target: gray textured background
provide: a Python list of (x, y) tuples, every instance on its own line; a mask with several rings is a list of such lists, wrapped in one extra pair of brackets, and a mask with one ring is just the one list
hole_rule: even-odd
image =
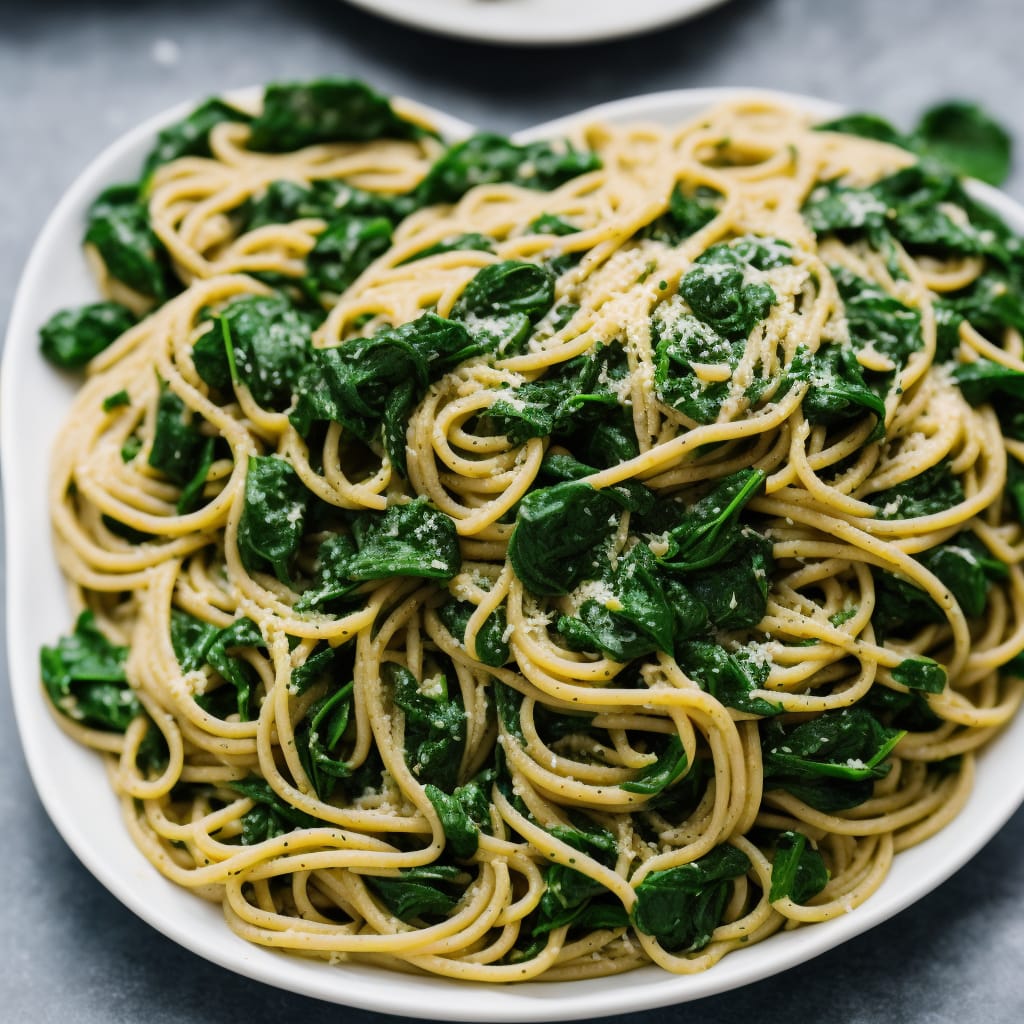
[[(714, 85), (766, 86), (820, 95), (906, 123), (928, 103), (954, 95), (978, 99), (1024, 140), (1021, 61), (1024, 50), (1024, 4), (1017, 0), (736, 0), (697, 20), (626, 42), (575, 49), (508, 50), (443, 40), (397, 27), (332, 0), (179, 0), (160, 4), (138, 0), (0, 0), (0, 325), (6, 322), (19, 270), (48, 211), (87, 160), (138, 120), (185, 99), (247, 84), (337, 72), (366, 78), (383, 90), (406, 94), (497, 131), (510, 131), (593, 103), (659, 89)], [(186, 952), (133, 917), (80, 866), (52, 828), (33, 792), (15, 732), (7, 686), (0, 688), (0, 822), (3, 840), (0, 922), (0, 1020), (96, 1024), (289, 1020), (385, 1024), (383, 1017), (303, 999), (235, 976)], [(1020, 812), (973, 862), (932, 895), (889, 923), (793, 971), (727, 995), (642, 1015), (646, 1024), (696, 1017), (709, 1024), (755, 1018), (764, 1024), (794, 1021), (1019, 1024), (1024, 1018), (1024, 818)], [(1024, 159), (1007, 187), (1024, 200)]]

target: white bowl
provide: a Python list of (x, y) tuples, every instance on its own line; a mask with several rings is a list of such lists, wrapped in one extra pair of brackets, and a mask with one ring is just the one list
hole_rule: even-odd
[[(980, 756), (975, 789), (963, 812), (939, 834), (898, 856), (885, 883), (865, 905), (839, 919), (775, 935), (760, 944), (731, 953), (707, 973), (678, 977), (653, 967), (603, 979), (493, 987), (399, 974), (357, 964), (333, 966), (249, 944), (230, 931), (218, 909), (164, 879), (137, 850), (127, 834), (98, 756), (68, 739), (53, 722), (38, 679), (38, 649), (69, 629), (70, 615), (63, 581), (56, 567), (48, 523), (47, 476), (51, 444), (73, 395), (73, 382), (54, 371), (39, 355), (37, 329), (56, 309), (97, 298), (80, 249), (85, 212), (90, 200), (110, 183), (134, 179), (157, 131), (189, 110), (182, 106), (145, 122), (106, 150), (79, 176), (50, 216), (31, 254), (17, 293), (6, 339), (0, 389), (0, 443), (6, 511), (8, 654), (15, 712), (30, 771), (48, 814), (81, 861), (116, 897), (156, 929), (204, 958), (259, 981), (336, 1003), (416, 1017), (453, 1020), (546, 1021), (600, 1016), (683, 1002), (730, 990), (800, 964), (886, 920), (934, 889), (975, 854), (1024, 801), (1024, 715), (1017, 718)], [(752, 91), (709, 89), (660, 93), (607, 104), (522, 132), (520, 141), (563, 133), (580, 120), (676, 122), (731, 96)], [(1024, 233), (1024, 208), (992, 188), (974, 184), (971, 191), (995, 210), (1016, 230)], [(770, 94), (825, 118), (838, 112), (834, 106), (804, 97)], [(471, 131), (467, 124), (434, 112), (440, 129), (454, 140)]]

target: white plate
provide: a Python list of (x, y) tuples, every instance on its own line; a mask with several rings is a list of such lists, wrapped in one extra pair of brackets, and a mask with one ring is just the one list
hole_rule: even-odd
[[(0, 428), (6, 510), (8, 650), (14, 705), (27, 760), (42, 801), (62, 835), (88, 869), (127, 906), (161, 932), (205, 958), (260, 981), (333, 1002), (410, 1016), (452, 1020), (543, 1021), (602, 1016), (686, 1001), (733, 989), (803, 962), (891, 917), (935, 888), (976, 853), (1024, 801), (1024, 716), (1020, 716), (979, 758), (976, 788), (963, 812), (939, 834), (899, 856), (878, 894), (852, 913), (829, 922), (779, 934), (748, 949), (733, 952), (705, 974), (678, 977), (653, 967), (614, 977), (567, 983), (538, 983), (493, 987), (395, 974), (361, 965), (331, 966), (251, 945), (230, 932), (219, 910), (161, 877), (136, 849), (125, 830), (98, 756), (67, 739), (51, 719), (38, 679), (38, 649), (69, 629), (70, 617), (64, 586), (54, 560), (48, 523), (46, 478), (51, 444), (73, 392), (72, 382), (55, 373), (38, 354), (37, 329), (58, 308), (92, 300), (97, 296), (79, 247), (86, 206), (107, 184), (134, 178), (157, 130), (188, 111), (185, 106), (148, 121), (108, 149), (77, 179), (49, 218), (30, 257), (15, 300), (3, 357)], [(564, 132), (575, 120), (599, 118), (615, 121), (678, 121), (736, 93), (728, 90), (688, 90), (640, 97), (606, 105), (523, 132), (522, 139)], [(1023, 233), (1024, 209), (993, 189), (977, 185), (973, 191)], [(776, 94), (824, 118), (837, 112), (833, 106), (809, 99)], [(468, 133), (467, 124), (438, 115), (439, 126), (454, 139)]]
[(348, 0), (353, 4), (371, 12), (415, 27), (446, 35), (495, 43), (522, 45), (581, 44), (634, 35), (689, 18), (725, 2), (721, 0)]

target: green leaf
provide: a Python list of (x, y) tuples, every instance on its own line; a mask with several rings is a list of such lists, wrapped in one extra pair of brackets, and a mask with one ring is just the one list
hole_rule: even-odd
[[(253, 691), (258, 681), (253, 668), (247, 662), (231, 653), (247, 648), (265, 647), (265, 643), (257, 624), (245, 616), (220, 629), (177, 609), (172, 609), (170, 633), (176, 657), (183, 672), (189, 672), (208, 664), (229, 684), (230, 688), (223, 688), (223, 698), (220, 690), (196, 698), (197, 702), (210, 713), (222, 717), (236, 711), (242, 721), (250, 721), (256, 716), (253, 704)], [(233, 692), (235, 700), (232, 704), (223, 699)]]
[(808, 844), (807, 836), (799, 832), (786, 831), (779, 834), (773, 859), (769, 903), (786, 897), (798, 904), (805, 904), (822, 890), (828, 882), (829, 874), (821, 854)]
[(688, 760), (678, 734), (671, 734), (664, 750), (659, 755), (657, 761), (639, 770), (633, 779), (620, 784), (620, 788), (631, 793), (646, 795), (658, 795), (684, 774), (688, 766)]
[(265, 92), (262, 111), (251, 123), (250, 149), (272, 152), (288, 152), (315, 144), (346, 141), (363, 142), (380, 138), (415, 139), (425, 135), (423, 129), (395, 113), (388, 99), (356, 80), (341, 78), (325, 78), (307, 83), (279, 83), (268, 86)]
[(614, 488), (599, 491), (582, 482), (568, 481), (529, 492), (520, 504), (515, 528), (509, 543), (509, 557), (517, 575), (528, 589), (539, 595), (550, 596), (568, 593), (583, 579), (594, 564), (595, 549), (607, 539), (617, 524), (617, 513), (624, 507), (636, 507), (641, 498)]
[(440, 819), (446, 836), (447, 843), (452, 855), (460, 859), (468, 859), (474, 856), (478, 848), (481, 829), (490, 827), (489, 801), (489, 788), (493, 778), (493, 770), (488, 770), (463, 786), (457, 787), (451, 795), (431, 784), (427, 784), (424, 788)]
[(816, 130), (836, 132), (858, 136), (907, 148), (907, 138), (884, 119), (871, 113), (852, 113), (815, 126)]
[(734, 847), (723, 844), (703, 857), (688, 864), (648, 874), (636, 888), (637, 899), (631, 914), (633, 925), (643, 933), (655, 937), (662, 946), (671, 951), (690, 952), (704, 948), (711, 940), (713, 931), (721, 922), (733, 880), (750, 870), (750, 862), (746, 855)]
[(871, 495), (868, 499), (879, 511), (876, 516), (880, 519), (909, 519), (938, 513), (954, 507), (964, 501), (964, 492), (959, 479), (951, 473), (949, 463), (944, 461), (901, 483)]
[(431, 783), (447, 793), (455, 788), (466, 735), (466, 713), (460, 702), (449, 696), (447, 678), (442, 673), (421, 685), (409, 670), (390, 661), (382, 666), (381, 678), (391, 689), (393, 701), (405, 714), (405, 760), (413, 772), (424, 784)]
[(261, 406), (280, 411), (288, 408), (299, 381), (312, 358), (311, 336), (323, 317), (318, 314), (298, 310), (283, 295), (269, 296), (250, 296), (234, 300), (219, 313), (208, 316), (215, 326), (196, 341), (193, 350), (193, 360), (197, 373), (212, 388), (228, 390), (236, 379), (247, 385), (255, 401)]
[(898, 683), (912, 689), (920, 690), (931, 693), (941, 693), (945, 689), (947, 678), (945, 670), (932, 659), (907, 658), (892, 670), (892, 677)]
[(450, 517), (429, 505), (425, 496), (410, 503), (392, 506), (382, 515), (367, 513), (353, 524), (356, 549), (344, 569), (349, 579), (361, 581), (406, 576), (445, 580), (453, 579), (462, 565), (455, 523)]
[[(510, 658), (510, 649), (505, 635), (507, 628), (507, 617), (503, 604), (488, 615), (477, 633), (475, 646), (477, 658), (484, 664), (493, 667), (502, 667)], [(465, 646), (465, 636), (468, 623), (476, 608), (472, 603), (451, 599), (440, 607), (439, 614), (444, 625), (456, 640)]]
[[(329, 800), (337, 780), (347, 778), (352, 774), (351, 768), (338, 749), (349, 722), (352, 708), (353, 683), (350, 682), (311, 705), (296, 733), (296, 746), (304, 769), (320, 800)], [(320, 653), (328, 663), (335, 653), (329, 648)]]
[(317, 290), (338, 293), (344, 292), (369, 265), (391, 247), (392, 221), (382, 217), (363, 217), (345, 215), (331, 221), (320, 235), (306, 259), (309, 278)]
[(427, 917), (448, 915), (456, 906), (458, 898), (449, 892), (450, 888), (462, 875), (461, 869), (451, 865), (435, 864), (422, 867), (403, 869), (397, 877), (391, 877), (364, 875), (364, 880), (377, 894), (394, 915), (407, 922)]
[(309, 494), (290, 462), (275, 456), (249, 456), (243, 508), (238, 527), (238, 545), (243, 564), (251, 571), (262, 571), (267, 563), (282, 583), (290, 584), (290, 562), (298, 547), (302, 536)]
[(591, 597), (583, 601), (575, 617), (561, 616), (558, 627), (574, 647), (600, 651), (617, 661), (628, 661), (657, 649), (670, 653), (674, 645), (676, 618), (672, 604), (659, 575), (656, 560), (646, 545), (638, 544), (619, 560), (615, 568), (598, 581), (598, 591), (603, 590), (606, 595), (601, 602)]
[(213, 439), (203, 435), (195, 425), (193, 415), (180, 397), (162, 381), (156, 409), (155, 428), (148, 464), (163, 473), (173, 482), (183, 487), (191, 485), (190, 494), (194, 493), (196, 486), (194, 482), (197, 473), (202, 469), (202, 480), (199, 485), (204, 481), (212, 454)]
[(884, 762), (905, 733), (882, 725), (866, 710), (855, 707), (826, 712), (814, 719), (792, 726), (775, 719), (762, 720), (761, 729), (765, 789), (782, 788), (818, 810), (832, 812), (857, 806), (871, 796), (874, 781), (888, 774), (890, 766)]
[(84, 242), (96, 247), (110, 275), (137, 292), (161, 302), (168, 297), (165, 250), (150, 227), (147, 206), (140, 198), (137, 185), (115, 185), (102, 192), (89, 208)]
[(685, 189), (678, 181), (672, 191), (667, 212), (655, 220), (643, 230), (642, 235), (671, 246), (676, 246), (702, 228), (717, 216), (723, 197), (720, 193), (704, 185), (698, 186), (694, 189)]
[(678, 664), (699, 686), (726, 706), (745, 712), (763, 716), (778, 715), (782, 710), (782, 705), (764, 698), (751, 696), (751, 690), (763, 688), (770, 671), (770, 663), (766, 660), (755, 661), (747, 650), (741, 649), (731, 653), (716, 643), (692, 641), (680, 645), (676, 653)]
[(211, 98), (196, 108), (184, 119), (159, 131), (156, 144), (146, 157), (143, 166), (142, 179), (146, 182), (158, 167), (184, 156), (210, 157), (209, 135), (212, 128), (223, 122), (247, 122), (251, 120), (250, 116), (217, 98)]
[(83, 366), (134, 325), (135, 318), (129, 309), (116, 302), (99, 302), (57, 312), (40, 329), (41, 353), (53, 364), (64, 369), (76, 369)]
[(498, 135), (481, 133), (449, 148), (432, 167), (414, 193), (420, 205), (457, 202), (466, 192), (477, 185), (508, 182), (527, 188), (548, 191), (581, 174), (600, 168), (601, 162), (595, 153), (575, 151), (567, 142), (555, 149), (548, 141), (519, 146)]
[(403, 265), (429, 257), (455, 251), (474, 251), (493, 252), (494, 240), (477, 232), (471, 232), (452, 235), (417, 252), (403, 261), (398, 265)]
[(56, 647), (43, 647), (40, 652), (40, 667), (44, 687), (55, 708), (69, 718), (87, 727), (111, 732), (124, 732), (133, 719), (142, 713), (142, 708), (128, 683), (124, 667), (129, 648), (112, 644), (96, 627), (94, 615), (89, 609), (78, 615), (73, 634), (59, 638)]
[(722, 478), (707, 495), (688, 508), (666, 534), (667, 551), (657, 559), (659, 564), (670, 571), (682, 573), (710, 567), (724, 560), (743, 539), (739, 516), (746, 505), (763, 490), (767, 475), (761, 470), (745, 469)]
[(997, 186), (1005, 182), (1010, 170), (1012, 141), (1008, 133), (975, 104), (958, 101), (951, 101), (933, 107), (924, 114), (915, 133), (927, 153), (961, 174), (973, 177)]
[(270, 785), (263, 777), (249, 776), (244, 779), (230, 782), (228, 787), (255, 801), (255, 807), (242, 818), (242, 844), (248, 846), (277, 837), (295, 829), (313, 828), (324, 825), (325, 823), (299, 810), (286, 802), (274, 792)]
[(727, 243), (719, 243), (706, 250), (682, 279), (679, 291), (697, 318), (728, 340), (746, 340), (754, 326), (766, 317), (777, 298), (772, 288), (764, 282), (746, 282), (751, 270), (768, 270), (791, 262), (788, 243), (746, 236)]

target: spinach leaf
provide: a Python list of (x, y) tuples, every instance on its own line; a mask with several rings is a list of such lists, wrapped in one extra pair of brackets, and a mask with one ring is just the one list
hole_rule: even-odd
[(770, 664), (765, 660), (756, 660), (743, 648), (731, 653), (716, 643), (693, 641), (679, 645), (676, 654), (678, 664), (699, 686), (726, 706), (741, 711), (762, 716), (774, 716), (782, 711), (782, 705), (764, 698), (751, 696), (751, 690), (762, 688), (770, 673)]
[(395, 113), (388, 99), (356, 80), (341, 78), (325, 78), (307, 83), (279, 83), (268, 86), (264, 94), (263, 111), (251, 122), (250, 149), (272, 152), (288, 152), (315, 144), (346, 141), (363, 142), (380, 138), (415, 139), (426, 134), (423, 129)]
[(115, 185), (102, 192), (89, 208), (84, 242), (95, 246), (110, 275), (140, 294), (163, 302), (169, 295), (165, 250), (150, 227), (147, 206), (141, 199), (137, 185)]
[(648, 874), (636, 888), (637, 899), (631, 914), (633, 924), (641, 932), (655, 937), (662, 946), (671, 951), (690, 952), (704, 948), (711, 940), (713, 931), (721, 922), (731, 887), (732, 880), (745, 874), (751, 868), (748, 857), (735, 847), (724, 845), (716, 848), (703, 857), (688, 864)]
[(937, 160), (959, 174), (975, 177), (994, 185), (1000, 185), (1006, 178), (1010, 169), (1011, 140), (1006, 131), (975, 104), (959, 101), (949, 101), (930, 108), (923, 114), (916, 128), (909, 134), (903, 134), (881, 118), (871, 114), (851, 114), (818, 126), (819, 130), (843, 132), (893, 144)]
[(405, 428), (409, 413), (432, 381), (482, 349), (461, 324), (427, 312), (417, 319), (396, 328), (386, 327), (367, 338), (354, 338), (339, 346), (313, 350), (313, 359), (299, 383), (299, 399), (290, 419), (298, 432), (305, 437), (314, 421), (336, 420), (365, 442), (371, 442), (381, 430), (393, 465), (405, 472)]
[(401, 870), (397, 877), (363, 875), (364, 880), (380, 897), (390, 911), (402, 920), (408, 922), (427, 917), (448, 915), (456, 906), (458, 898), (454, 893), (453, 886), (463, 875), (462, 870), (452, 865), (433, 864)]
[(307, 271), (314, 290), (338, 293), (344, 292), (369, 265), (391, 247), (392, 221), (382, 217), (361, 217), (352, 215), (340, 217), (330, 222), (320, 235), (306, 259)]
[(481, 829), (490, 828), (490, 808), (489, 788), (493, 778), (493, 769), (488, 769), (466, 784), (458, 787), (450, 794), (429, 783), (423, 788), (440, 818), (451, 854), (460, 859), (468, 859), (474, 856), (478, 848)]
[(741, 532), (741, 540), (728, 557), (710, 567), (687, 575), (684, 581), (694, 597), (706, 611), (707, 618), (715, 628), (723, 630), (741, 629), (756, 626), (765, 615), (770, 576), (773, 566), (771, 541), (752, 530), (745, 528)]
[(867, 500), (879, 510), (877, 517), (881, 519), (906, 519), (935, 514), (950, 509), (964, 501), (964, 492), (959, 479), (951, 473), (949, 463), (944, 461), (905, 481), (871, 495)]
[(156, 410), (155, 429), (148, 464), (163, 473), (182, 488), (177, 508), (180, 515), (191, 510), (200, 494), (213, 460), (215, 441), (213, 437), (203, 435), (194, 423), (193, 416), (181, 398), (162, 382)]
[[(597, 443), (614, 447), (613, 462), (623, 461), (619, 454), (637, 453), (634, 429), (617, 422), (621, 409), (619, 391), (628, 376), (628, 366), (620, 345), (602, 346), (594, 355), (583, 355), (556, 366), (543, 377), (503, 393), (490, 407), (488, 415), (497, 430), (505, 434), (513, 444), (522, 444), (530, 437), (557, 436), (573, 443), (582, 434), (582, 447), (590, 449)], [(628, 437), (616, 439), (623, 430)]]
[(845, 268), (831, 267), (831, 272), (843, 302), (851, 342), (857, 350), (870, 346), (877, 352), (889, 358), (898, 366), (904, 364), (911, 353), (923, 347), (920, 312), (907, 306), (875, 284), (853, 274)]
[(901, 730), (886, 728), (869, 712), (859, 707), (824, 712), (821, 716), (791, 727), (777, 719), (764, 719), (761, 724), (761, 734), (765, 789), (782, 788), (819, 811), (829, 812), (849, 809), (862, 803), (871, 796), (875, 780), (888, 774), (890, 766), (884, 762), (905, 733)]
[(688, 765), (688, 760), (678, 734), (672, 734), (669, 738), (664, 750), (659, 755), (657, 761), (639, 770), (633, 779), (620, 784), (620, 788), (631, 793), (653, 796), (662, 792), (686, 772)]
[[(484, 664), (494, 667), (501, 667), (509, 660), (510, 652), (508, 641), (506, 637), (507, 625), (507, 617), (504, 605), (499, 605), (484, 621), (477, 633), (475, 646), (478, 659)], [(466, 630), (469, 620), (477, 607), (471, 603), (452, 599), (440, 607), (439, 614), (445, 626), (456, 640), (464, 645)]]
[[(567, 925), (581, 925), (589, 908), (593, 906), (597, 913), (589, 919), (610, 922), (595, 927), (618, 927), (627, 923), (620, 904), (617, 913), (614, 906), (602, 906), (599, 912), (592, 900), (609, 894), (603, 885), (572, 867), (557, 863), (548, 865), (544, 873), (546, 889), (539, 903), (537, 917), (532, 926), (533, 938), (544, 936), (553, 929)], [(607, 867), (613, 864), (617, 850), (616, 838), (605, 829), (580, 822), (579, 827), (555, 826), (549, 830), (552, 835), (583, 853), (596, 859)]]
[(642, 237), (650, 238), (668, 245), (676, 246), (712, 221), (718, 214), (723, 197), (721, 193), (705, 185), (698, 186), (694, 189), (685, 189), (678, 181), (671, 192), (668, 210), (649, 225), (641, 233)]
[(947, 676), (945, 671), (941, 666), (931, 659), (909, 658), (904, 660), (892, 670), (893, 680), (909, 688), (932, 693), (941, 693), (945, 688)]
[(746, 236), (727, 243), (714, 244), (702, 254), (681, 281), (679, 291), (697, 318), (728, 340), (746, 340), (755, 325), (766, 317), (777, 298), (770, 285), (757, 281), (746, 283), (750, 270), (768, 270), (791, 262), (787, 243)]
[(731, 392), (731, 380), (705, 382), (694, 372), (693, 363), (723, 364), (734, 371), (746, 347), (746, 340), (730, 340), (695, 316), (685, 314), (667, 326), (656, 315), (652, 322), (652, 333), (656, 337), (654, 386), (658, 399), (701, 424), (713, 423), (717, 419), (722, 405)]
[[(353, 773), (345, 757), (340, 756), (339, 747), (349, 723), (352, 707), (353, 682), (350, 682), (312, 704), (295, 735), (296, 745), (303, 768), (318, 797), (322, 800), (329, 799), (338, 780), (347, 778)], [(327, 649), (322, 654), (333, 657), (333, 651)]]
[(973, 362), (959, 364), (953, 371), (952, 375), (967, 401), (974, 406), (988, 403), (992, 405), (999, 419), (1004, 435), (1020, 440), (1024, 438), (1024, 409), (1021, 401), (1024, 397), (1024, 373), (1012, 369), (980, 357)]
[(791, 373), (795, 379), (806, 379), (812, 382), (802, 401), (802, 410), (807, 420), (814, 425), (834, 426), (851, 422), (863, 415), (865, 411), (873, 414), (877, 421), (876, 430), (867, 438), (868, 443), (879, 439), (884, 432), (885, 408), (884, 398), (865, 382), (864, 373), (852, 348), (840, 345), (828, 344), (813, 354), (806, 363), (806, 370), (791, 364)]
[(105, 349), (136, 322), (130, 310), (117, 302), (99, 302), (57, 312), (40, 329), (41, 353), (53, 364), (64, 369), (79, 369)]
[(637, 544), (619, 560), (617, 566), (597, 582), (597, 590), (604, 593), (601, 600), (590, 597), (583, 601), (576, 616), (562, 616), (558, 622), (558, 630), (566, 636), (572, 646), (581, 649), (598, 650), (616, 661), (628, 661), (657, 649), (672, 652), (676, 621), (673, 606), (659, 577), (657, 564), (647, 545)]
[(350, 579), (347, 574), (349, 566), (356, 553), (356, 546), (352, 537), (344, 533), (334, 533), (321, 542), (315, 561), (313, 580), (294, 607), (296, 611), (304, 612), (320, 608), (327, 603), (345, 597), (359, 586), (361, 581)]
[(156, 144), (147, 156), (143, 165), (142, 180), (146, 182), (158, 167), (184, 156), (210, 157), (209, 135), (212, 128), (223, 122), (247, 122), (251, 120), (249, 115), (217, 98), (211, 98), (196, 108), (184, 119), (159, 131)]
[(315, 218), (330, 222), (342, 215), (370, 218), (385, 218), (395, 225), (412, 210), (413, 204), (406, 196), (387, 193), (377, 193), (361, 189), (336, 179), (316, 179), (306, 185), (286, 179), (282, 179), (270, 183), (265, 190), (240, 211), (247, 231), (270, 224), (286, 223), (301, 219)]
[(600, 168), (601, 164), (596, 154), (589, 152), (578, 152), (567, 143), (557, 149), (547, 142), (538, 142), (519, 147), (500, 135), (481, 133), (451, 147), (431, 168), (414, 193), (419, 206), (457, 202), (464, 194), (477, 185), (509, 182), (526, 188), (549, 191), (577, 176)]
[(763, 490), (767, 474), (760, 470), (745, 469), (722, 478), (709, 493), (684, 512), (681, 519), (666, 533), (667, 551), (657, 559), (659, 564), (670, 571), (682, 573), (710, 567), (725, 559), (743, 539), (739, 516), (745, 505)]
[(235, 378), (248, 386), (254, 400), (261, 406), (280, 411), (288, 408), (300, 380), (312, 357), (311, 335), (322, 319), (320, 314), (298, 310), (283, 295), (252, 296), (234, 300), (219, 313), (210, 315), (214, 328), (198, 339), (193, 348), (193, 360), (197, 374), (213, 389), (228, 390)]
[(537, 595), (548, 596), (568, 593), (585, 577), (594, 564), (596, 549), (610, 536), (617, 522), (617, 513), (624, 508), (636, 510), (649, 505), (652, 496), (645, 488), (610, 488), (599, 491), (588, 484), (577, 481), (568, 481), (529, 492), (520, 504), (516, 524), (509, 542), (509, 557), (516, 573), (528, 589)]
[(484, 349), (505, 355), (520, 351), (533, 325), (548, 312), (554, 302), (554, 275), (540, 264), (517, 261), (503, 261), (483, 267), (470, 281), (452, 310), (451, 319), (463, 322)]
[(915, 133), (926, 153), (950, 167), (959, 174), (971, 176), (994, 185), (1001, 185), (1009, 174), (1011, 154), (1011, 139), (1005, 130), (975, 104), (952, 101), (933, 107), (924, 114)]
[(298, 547), (302, 536), (309, 494), (292, 465), (284, 459), (274, 456), (250, 456), (248, 461), (243, 508), (238, 527), (238, 547), (243, 564), (251, 571), (262, 571), (268, 563), (279, 580), (286, 584), (290, 584), (290, 562)]
[(779, 834), (775, 846), (775, 854), (773, 859), (769, 903), (786, 897), (799, 904), (805, 904), (822, 890), (828, 882), (829, 874), (821, 854), (808, 844), (807, 838), (802, 832), (786, 831)]
[(438, 242), (426, 247), (403, 261), (398, 265), (403, 265), (429, 257), (455, 251), (474, 251), (493, 252), (493, 239), (477, 232), (468, 232), (447, 237)]
[(170, 633), (173, 649), (183, 672), (190, 672), (208, 663), (233, 689), (235, 698), (233, 707), (217, 695), (201, 695), (195, 699), (206, 710), (221, 717), (236, 710), (242, 721), (251, 721), (255, 716), (253, 693), (258, 681), (254, 670), (242, 659), (236, 657), (230, 652), (245, 648), (264, 647), (265, 643), (258, 626), (250, 618), (242, 617), (220, 629), (178, 609), (172, 609)]
[(887, 121), (879, 116), (871, 113), (851, 113), (817, 125), (815, 130), (849, 134), (906, 148), (907, 138)]
[(293, 830), (323, 826), (323, 822), (297, 809), (278, 796), (264, 778), (256, 776), (230, 782), (229, 787), (254, 801), (255, 805), (242, 819), (242, 844), (248, 846), (274, 838)]
[(415, 775), (425, 783), (431, 783), (447, 793), (455, 788), (466, 735), (465, 711), (461, 703), (449, 695), (447, 678), (442, 672), (421, 684), (407, 668), (390, 662), (382, 665), (381, 678), (391, 689), (394, 702), (405, 713), (405, 760)]
[(43, 685), (54, 707), (69, 718), (87, 727), (111, 732), (124, 732), (133, 719), (142, 713), (142, 708), (128, 682), (124, 667), (129, 648), (112, 644), (96, 626), (93, 611), (85, 610), (78, 616), (73, 634), (59, 638), (56, 647), (43, 647), (40, 652), (40, 666)]
[(354, 521), (353, 532), (356, 548), (343, 570), (348, 579), (361, 581), (403, 576), (448, 580), (454, 577), (462, 565), (455, 523), (450, 517), (429, 505), (424, 496), (406, 504), (392, 506), (382, 515), (367, 513)]

